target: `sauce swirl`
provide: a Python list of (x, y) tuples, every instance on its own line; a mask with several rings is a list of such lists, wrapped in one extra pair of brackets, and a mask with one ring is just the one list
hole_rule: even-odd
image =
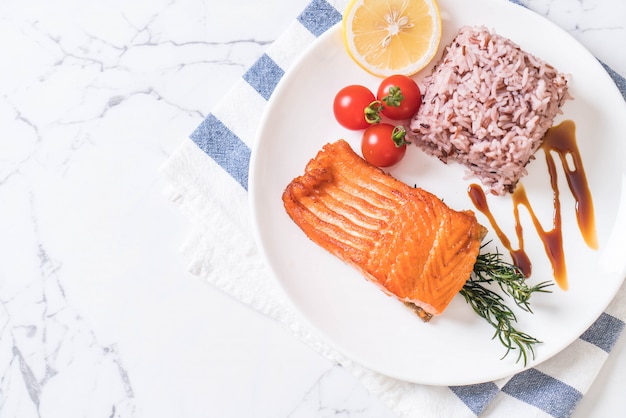
[(523, 227), (520, 221), (519, 207), (524, 206), (530, 215), (533, 225), (543, 244), (547, 256), (551, 264), (555, 280), (561, 289), (568, 290), (567, 273), (563, 244), (560, 194), (556, 164), (553, 154), (558, 154), (570, 191), (574, 197), (577, 222), (585, 243), (592, 249), (598, 249), (593, 202), (576, 139), (574, 122), (567, 120), (556, 126), (549, 129), (544, 138), (542, 146), (546, 159), (553, 196), (553, 208), (552, 229), (545, 230), (538, 219), (522, 184), (518, 184), (512, 195), (516, 234), (519, 248), (514, 249), (509, 239), (499, 226), (489, 208), (486, 196), (481, 187), (475, 184), (469, 185), (468, 194), (475, 207), (486, 216), (499, 239), (511, 255), (513, 263), (528, 277), (532, 274), (532, 264), (524, 248)]
[[(593, 202), (581, 157), (576, 141), (576, 128), (574, 122), (570, 120), (566, 120), (559, 125), (548, 130), (542, 146), (547, 155), (550, 150), (556, 152), (561, 160), (570, 191), (574, 197), (576, 203), (575, 207), (577, 220), (581, 233), (587, 245), (593, 249), (597, 249), (598, 245), (595, 224), (595, 216)], [(548, 163), (554, 167), (554, 159), (547, 156)], [(570, 155), (572, 164), (567, 163)], [(551, 170), (551, 177), (555, 176), (553, 175)]]

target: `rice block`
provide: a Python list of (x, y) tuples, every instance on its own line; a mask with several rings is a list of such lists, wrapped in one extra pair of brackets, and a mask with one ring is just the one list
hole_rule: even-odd
[(426, 152), (437, 157), (443, 162), (454, 161), (467, 166), (467, 177), (477, 177), (488, 191), (496, 195), (503, 195), (514, 190), (520, 178), (527, 174), (527, 166), (540, 146), (545, 133), (553, 124), (565, 101), (571, 99), (568, 90), (568, 76), (559, 72), (551, 65), (523, 50), (512, 41), (483, 26), (477, 27), (466, 26), (461, 28), (451, 43), (446, 46), (443, 56), (423, 82), (424, 97), (422, 105), (410, 123), (411, 140)]

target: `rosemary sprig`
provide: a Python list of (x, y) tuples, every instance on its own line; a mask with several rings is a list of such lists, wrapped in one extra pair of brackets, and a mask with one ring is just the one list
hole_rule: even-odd
[(503, 261), (500, 252), (479, 254), (475, 263), (473, 273), (460, 292), (475, 312), (496, 329), (493, 338), (498, 338), (505, 347), (506, 351), (502, 358), (506, 357), (512, 350), (519, 349), (517, 361), (523, 360), (523, 364), (527, 365), (529, 351), (535, 357), (534, 345), (542, 342), (535, 338), (514, 328), (517, 319), (513, 311), (506, 305), (503, 296), (486, 287), (495, 281), (505, 294), (513, 298), (518, 307), (532, 313), (529, 302), (532, 294), (537, 293), (551, 293), (547, 288), (554, 283), (546, 281), (531, 287), (526, 283), (526, 279), (521, 271), (514, 265)]

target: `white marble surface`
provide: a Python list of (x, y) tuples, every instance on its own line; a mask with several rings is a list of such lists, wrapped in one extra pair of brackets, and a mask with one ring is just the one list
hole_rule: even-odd
[[(190, 225), (165, 196), (158, 168), (263, 51), (305, 7), (309, 0), (144, 0), (128, 1), (62, 0), (3, 0), (0, 4), (0, 255), (0, 417), (252, 417), (390, 417), (394, 416), (347, 373), (310, 350), (275, 323), (235, 301), (186, 272), (178, 250)], [(626, 3), (622, 0), (524, 0), (527, 5), (562, 26), (618, 72), (626, 77)], [(576, 417), (605, 417), (626, 409), (626, 343), (621, 339), (592, 389), (575, 413)]]

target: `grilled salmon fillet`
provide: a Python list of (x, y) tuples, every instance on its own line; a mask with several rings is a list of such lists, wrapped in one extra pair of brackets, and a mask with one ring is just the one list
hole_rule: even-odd
[(487, 230), (478, 223), (473, 211), (454, 211), (434, 195), (419, 188), (412, 188), (368, 163), (355, 153), (346, 141), (339, 140), (325, 146), (306, 166), (304, 174), (292, 180), (285, 190), (282, 197), (286, 211), (293, 220), (311, 240), (361, 272), (365, 277), (379, 286), (383, 291), (410, 306), (426, 321), (443, 311), (469, 278)]

